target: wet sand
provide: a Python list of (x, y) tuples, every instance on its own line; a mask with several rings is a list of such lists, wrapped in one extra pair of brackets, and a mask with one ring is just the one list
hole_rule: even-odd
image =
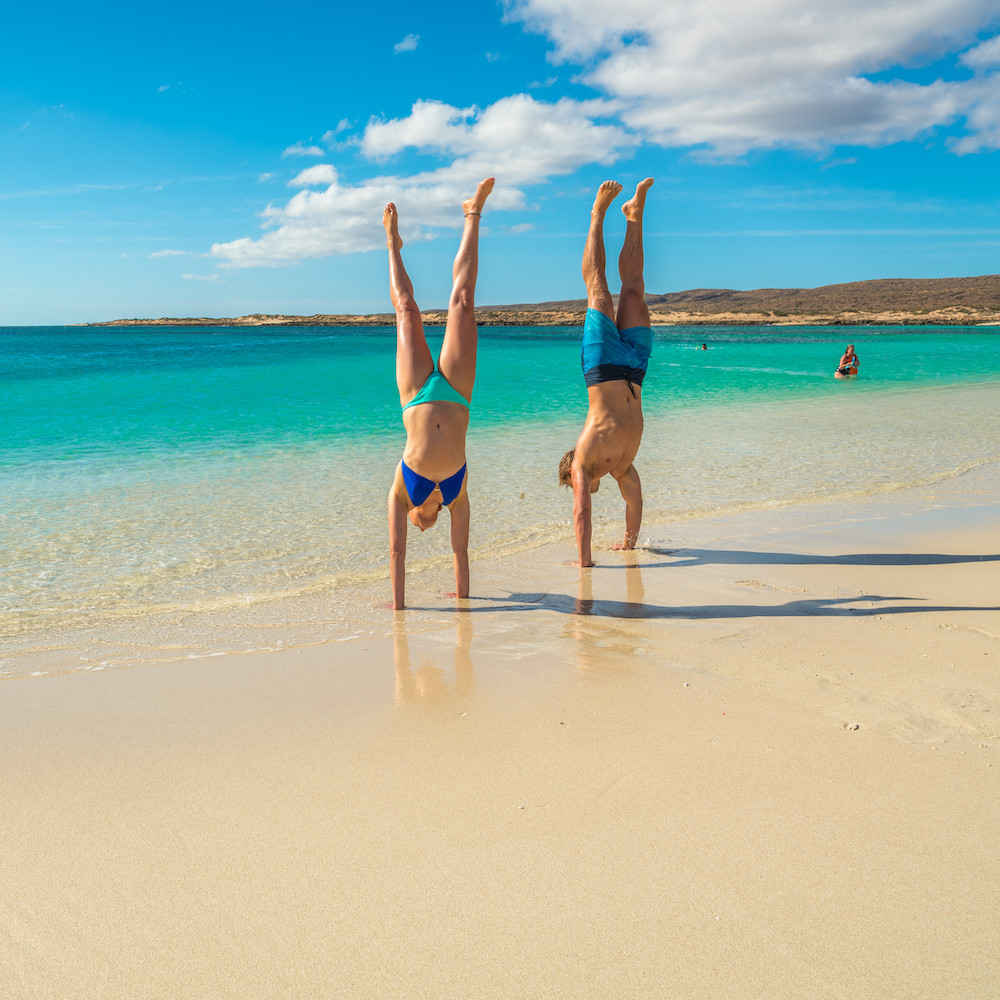
[(459, 609), (436, 594), (440, 571), (414, 576), (408, 612), (385, 616), (390, 635), (128, 669), (0, 681), (0, 841), (0, 995), (22, 998), (610, 997), (988, 997), (1000, 981), (995, 925), (1000, 906), (1000, 858), (993, 842), (1000, 819), (1000, 516), (989, 479), (972, 475), (934, 487), (840, 507), (817, 505), (682, 522), (652, 532), (666, 540), (633, 554), (601, 553), (595, 570), (575, 570), (566, 545), (473, 566), (475, 597)]

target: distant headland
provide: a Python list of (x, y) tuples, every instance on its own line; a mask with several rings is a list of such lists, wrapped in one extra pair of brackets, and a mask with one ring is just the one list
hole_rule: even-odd
[[(817, 288), (763, 289), (740, 291), (728, 289), (701, 289), (646, 296), (653, 325), (736, 326), (826, 325), (831, 326), (902, 325), (1000, 325), (1000, 274), (975, 277), (932, 279), (883, 279), (822, 286)], [(253, 314), (230, 318), (196, 318), (122, 319), (85, 324), (89, 326), (395, 326), (392, 312), (366, 315), (334, 314), (299, 315)], [(586, 299), (499, 306), (480, 306), (476, 308), (477, 323), (486, 326), (582, 326), (586, 308)], [(425, 325), (444, 325), (447, 310), (431, 309), (422, 313)]]

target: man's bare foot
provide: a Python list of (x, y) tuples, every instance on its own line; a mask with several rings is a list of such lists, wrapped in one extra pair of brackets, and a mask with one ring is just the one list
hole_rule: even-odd
[(471, 198), (463, 201), (462, 205), (465, 215), (479, 215), (488, 196), (492, 190), (495, 182), (495, 177), (488, 177), (479, 183), (475, 195)]
[(634, 196), (622, 206), (622, 211), (628, 221), (636, 222), (641, 220), (646, 194), (648, 190), (654, 182), (654, 178), (646, 178), (638, 184)]
[(597, 192), (592, 210), (592, 216), (603, 218), (608, 208), (615, 198), (621, 193), (623, 186), (616, 181), (608, 180), (600, 185)]
[(398, 232), (398, 218), (396, 206), (391, 202), (385, 205), (383, 216), (383, 223), (387, 236), (387, 243), (397, 249), (402, 248), (403, 242)]

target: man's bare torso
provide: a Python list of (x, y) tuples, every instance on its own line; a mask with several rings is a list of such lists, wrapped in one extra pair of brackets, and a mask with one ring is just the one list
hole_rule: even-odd
[(635, 397), (627, 381), (617, 380), (588, 387), (589, 409), (586, 422), (577, 442), (574, 463), (584, 469), (593, 481), (610, 474), (617, 479), (630, 468), (639, 448), (643, 431), (643, 418), (641, 404), (641, 388), (635, 386)]

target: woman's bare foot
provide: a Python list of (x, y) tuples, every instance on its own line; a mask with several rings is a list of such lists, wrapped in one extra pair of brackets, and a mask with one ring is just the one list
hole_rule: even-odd
[(472, 198), (465, 200), (462, 204), (463, 210), (466, 216), (473, 215), (479, 215), (488, 196), (492, 190), (495, 182), (495, 177), (488, 177), (479, 183), (475, 194)]
[(398, 232), (398, 218), (396, 206), (391, 202), (385, 205), (383, 216), (383, 223), (387, 236), (387, 244), (391, 247), (398, 249), (402, 248), (403, 242)]
[(635, 222), (641, 220), (646, 194), (649, 188), (654, 182), (654, 178), (646, 178), (638, 184), (634, 196), (622, 206), (622, 211), (627, 220)]
[(623, 189), (622, 185), (616, 181), (609, 180), (602, 183), (598, 189), (592, 211), (592, 216), (600, 217), (602, 218), (613, 201)]

